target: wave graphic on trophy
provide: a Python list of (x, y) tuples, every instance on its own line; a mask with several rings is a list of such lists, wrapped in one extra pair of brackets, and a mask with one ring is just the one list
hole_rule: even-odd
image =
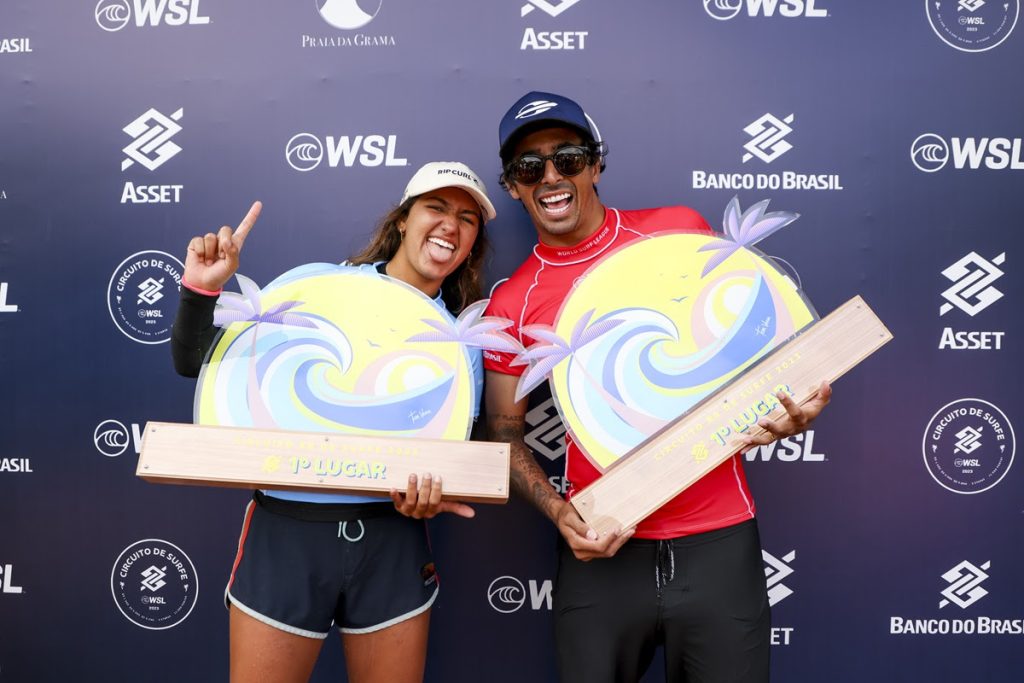
[[(793, 280), (752, 245), (799, 218), (797, 213), (767, 212), (768, 199), (742, 212), (736, 197), (725, 208), (723, 235), (685, 231), (667, 231), (634, 241), (603, 258), (578, 280), (552, 326), (525, 326), (523, 333), (539, 341), (517, 357), (516, 363), (530, 365), (516, 388), (520, 397), (548, 378), (560, 413), (574, 440), (596, 467), (602, 471), (818, 317)], [(751, 425), (762, 416), (751, 414)]]
[(514, 352), (519, 347), (516, 341), (499, 331), (509, 322), (481, 318), (486, 301), (472, 305), (453, 324), (427, 297), (409, 285), (362, 269), (326, 264), (309, 264), (284, 273), (261, 291), (250, 279), (237, 274), (242, 293), (223, 293), (213, 321), (224, 328), (205, 365), (196, 394), (195, 415), (196, 423), (312, 431), (341, 431), (352, 434), (467, 439), (480, 389), (470, 362), (468, 347), (503, 348)]

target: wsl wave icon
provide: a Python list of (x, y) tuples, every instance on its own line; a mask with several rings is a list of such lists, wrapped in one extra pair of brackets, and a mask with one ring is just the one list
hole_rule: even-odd
[(560, 414), (573, 438), (597, 469), (604, 471), (618, 459), (818, 317), (791, 278), (751, 246), (798, 218), (797, 213), (767, 212), (767, 199), (742, 212), (735, 197), (725, 210), (723, 235), (695, 232), (666, 232), (634, 241), (602, 259), (581, 278), (564, 303), (553, 326), (524, 326), (521, 332), (537, 341), (513, 362), (529, 366), (516, 387), (519, 399), (548, 378)]
[(307, 133), (301, 133), (292, 137), (286, 145), (286, 162), (294, 169), (301, 172), (308, 172), (318, 167), (322, 160), (324, 151), (321, 141), (314, 135)]
[(949, 158), (949, 146), (943, 138), (935, 134), (928, 133), (919, 136), (913, 141), (910, 152), (912, 163), (921, 171), (927, 173), (933, 173), (944, 168)]
[(333, 27), (344, 30), (353, 30), (358, 29), (370, 23), (376, 16), (381, 8), (383, 0), (316, 0), (317, 8), (322, 18)]
[(743, 5), (742, 0), (704, 0), (704, 8), (708, 15), (717, 20), (724, 21), (731, 19), (738, 15), (741, 10)]
[(462, 440), (468, 437), (478, 399), (480, 377), (470, 355), (470, 348), (485, 347), (517, 352), (519, 343), (500, 331), (509, 321), (480, 317), (487, 302), (477, 302), (454, 321), (422, 293), (408, 285), (378, 274), (374, 268), (308, 264), (284, 273), (262, 290), (245, 276), (237, 276), (242, 293), (222, 293), (214, 322), (223, 328), (202, 371), (196, 395), (195, 422), (204, 424)]
[(131, 8), (127, 0), (99, 0), (96, 6), (94, 14), (97, 23), (101, 29), (110, 32), (115, 32), (124, 28), (130, 20), (131, 16)]

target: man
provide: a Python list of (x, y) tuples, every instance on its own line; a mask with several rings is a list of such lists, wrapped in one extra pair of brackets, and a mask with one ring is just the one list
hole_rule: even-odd
[[(764, 574), (753, 504), (738, 453), (635, 527), (598, 536), (552, 488), (524, 441), (526, 400), (515, 401), (516, 381), (525, 368), (510, 365), (512, 355), (489, 352), (485, 353), (487, 413), (491, 439), (512, 443), (512, 487), (555, 523), (562, 537), (554, 608), (559, 670), (564, 681), (636, 681), (647, 670), (657, 645), (664, 643), (669, 680), (714, 683), (759, 682), (768, 680), (770, 622)], [(595, 189), (604, 168), (604, 143), (596, 139), (583, 108), (570, 99), (550, 93), (531, 92), (514, 104), (503, 117), (499, 130), (503, 186), (529, 213), (539, 238), (532, 255), (494, 292), (487, 314), (509, 318), (524, 345), (533, 342), (519, 331), (525, 324), (552, 324), (574, 280), (610, 250), (659, 230), (678, 228), (711, 231), (700, 214), (683, 206), (626, 212), (604, 207)], [(830, 388), (824, 383), (813, 400), (801, 409), (784, 395), (778, 396), (788, 412), (783, 419), (758, 423), (768, 431), (761, 438), (744, 437), (745, 448), (804, 430), (830, 399)], [(567, 434), (566, 463), (569, 497), (601, 475)]]

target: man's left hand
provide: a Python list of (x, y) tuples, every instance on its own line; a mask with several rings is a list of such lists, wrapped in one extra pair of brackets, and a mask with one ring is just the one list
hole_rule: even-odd
[(827, 382), (822, 382), (817, 391), (803, 406), (798, 406), (789, 396), (782, 392), (777, 393), (777, 397), (786, 411), (785, 415), (775, 420), (764, 418), (758, 421), (757, 425), (766, 431), (758, 435), (744, 435), (740, 440), (743, 450), (770, 443), (775, 440), (800, 433), (806, 430), (829, 402), (833, 391)]

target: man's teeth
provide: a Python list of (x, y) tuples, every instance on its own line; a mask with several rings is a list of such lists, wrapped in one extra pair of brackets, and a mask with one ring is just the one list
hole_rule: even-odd
[(558, 203), (565, 200), (569, 199), (571, 195), (567, 192), (542, 198), (539, 200), (542, 204), (546, 206)]
[(455, 245), (442, 239), (435, 237), (429, 237), (427, 241), (447, 249), (454, 251), (455, 249)]

